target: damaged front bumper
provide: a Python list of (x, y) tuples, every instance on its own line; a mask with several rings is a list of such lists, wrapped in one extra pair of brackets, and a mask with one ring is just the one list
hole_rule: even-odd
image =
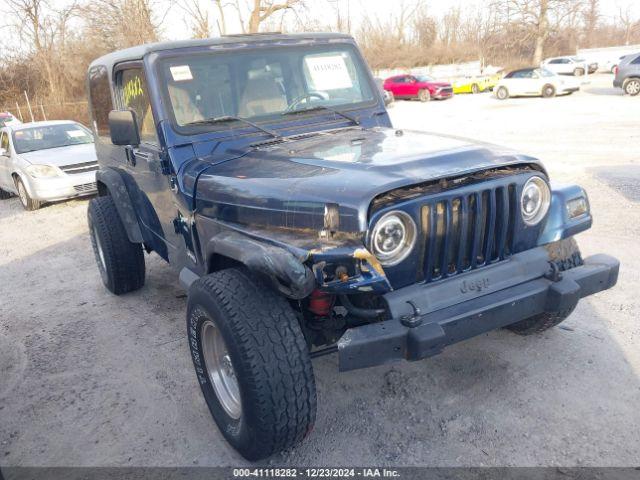
[(584, 265), (551, 276), (547, 253), (543, 247), (512, 256), (509, 260), (432, 284), (415, 284), (383, 295), (393, 319), (348, 329), (338, 341), (339, 369), (344, 371), (384, 364), (403, 359), (417, 360), (436, 355), (447, 346), (497, 328), (503, 327), (544, 312), (559, 312), (573, 309), (581, 298), (612, 287), (617, 281), (619, 260), (606, 255), (596, 255), (585, 260)]

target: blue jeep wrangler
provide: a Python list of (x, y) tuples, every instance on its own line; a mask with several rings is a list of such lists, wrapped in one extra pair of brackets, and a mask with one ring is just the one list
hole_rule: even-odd
[(352, 37), (338, 34), (263, 34), (139, 46), (107, 55), (92, 62), (87, 75), (90, 107), (100, 169), (97, 175), (99, 195), (89, 203), (88, 222), (97, 264), (105, 286), (117, 296), (143, 287), (145, 276), (144, 252), (156, 252), (174, 268), (188, 294), (186, 327), (197, 378), (211, 413), (226, 439), (247, 459), (263, 458), (300, 442), (314, 426), (316, 395), (311, 358), (336, 352), (340, 371), (432, 356), (451, 344), (503, 326), (523, 336), (555, 326), (570, 314), (580, 299), (616, 284), (619, 261), (603, 254), (583, 260), (572, 236), (589, 228), (592, 222), (586, 193), (578, 186), (552, 186), (540, 161), (490, 145), (449, 136), (393, 129), (378, 88)]

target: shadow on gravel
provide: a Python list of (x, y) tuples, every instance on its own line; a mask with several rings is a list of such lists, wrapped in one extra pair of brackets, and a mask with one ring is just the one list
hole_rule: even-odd
[(624, 96), (622, 89), (613, 87), (586, 87), (581, 89), (582, 91), (589, 94), (598, 95), (620, 96)]
[(593, 168), (588, 169), (596, 178), (632, 202), (640, 202), (640, 166), (633, 164), (617, 166)]

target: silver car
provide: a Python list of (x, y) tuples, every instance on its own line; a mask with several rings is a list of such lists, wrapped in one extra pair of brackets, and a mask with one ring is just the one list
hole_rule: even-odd
[(0, 129), (0, 199), (7, 198), (13, 194), (17, 194), (26, 210), (37, 210), (43, 203), (92, 194), (97, 191), (95, 174), (98, 168), (93, 137), (90, 131), (79, 123), (68, 121), (46, 121), (7, 126)]

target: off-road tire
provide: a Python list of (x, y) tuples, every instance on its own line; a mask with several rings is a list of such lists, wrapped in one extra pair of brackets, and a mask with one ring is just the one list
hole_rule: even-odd
[[(542, 332), (559, 324), (567, 318), (572, 313), (574, 308), (552, 313), (545, 312), (507, 326), (506, 328), (517, 334), (525, 336)], [(549, 254), (549, 258), (557, 267), (561, 271), (565, 271), (580, 266), (583, 262), (579, 248), (574, 238), (572, 237), (552, 243), (545, 246)]]
[(31, 198), (21, 178), (17, 177), (15, 180), (16, 184), (16, 188), (18, 192), (18, 196), (25, 210), (30, 211), (38, 210), (42, 205), (43, 202)]
[(418, 93), (418, 100), (422, 102), (427, 102), (431, 100), (431, 95), (428, 89), (421, 89)]
[(92, 246), (102, 280), (107, 289), (116, 295), (128, 293), (139, 289), (144, 285), (145, 277), (145, 261), (141, 243), (134, 243), (129, 240), (126, 230), (121, 220), (114, 202), (111, 196), (93, 198), (89, 203), (88, 212), (88, 223)]
[(496, 91), (496, 98), (498, 98), (500, 100), (506, 100), (508, 97), (509, 99), (509, 93), (506, 87), (499, 87)]
[[(297, 318), (288, 302), (244, 268), (232, 268), (213, 273), (198, 280), (189, 289), (187, 312), (187, 334), (196, 374), (209, 409), (220, 430), (230, 444), (246, 458), (253, 461), (264, 458), (297, 444), (310, 432), (315, 422), (316, 410), (316, 389), (310, 355)], [(241, 402), (241, 414), (236, 420), (227, 413), (217, 397), (208, 372), (202, 345), (202, 324), (211, 320), (218, 329), (223, 339), (238, 382)]]
[(581, 76), (585, 75), (585, 70), (586, 69), (578, 67), (580, 68), (576, 68), (573, 73), (574, 76)]
[(476, 94), (480, 93), (480, 89), (478, 85), (474, 83), (474, 84), (471, 85), (471, 92), (472, 94)]
[(548, 84), (543, 87), (541, 94), (543, 98), (550, 98), (555, 96), (556, 94), (555, 86)]
[(4, 190), (0, 189), (0, 200), (3, 200), (11, 198), (13, 195), (13, 194)]
[(640, 78), (629, 78), (624, 81), (623, 88), (624, 92), (628, 95), (633, 96), (640, 94)]

